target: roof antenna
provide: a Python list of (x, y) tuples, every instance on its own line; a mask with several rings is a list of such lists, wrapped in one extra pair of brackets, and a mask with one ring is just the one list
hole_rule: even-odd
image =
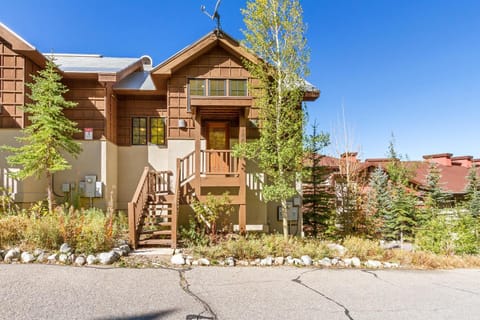
[(206, 10), (206, 8), (203, 4), (201, 7), (201, 11), (205, 14), (212, 20), (216, 19), (217, 25), (216, 32), (220, 31), (220, 16), (218, 12), (218, 10), (221, 0), (217, 0), (213, 14), (209, 14)]

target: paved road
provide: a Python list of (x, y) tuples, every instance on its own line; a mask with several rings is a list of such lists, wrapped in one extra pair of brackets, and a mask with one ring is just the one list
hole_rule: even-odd
[(2, 265), (0, 267), (0, 319), (232, 319), (424, 319), (480, 319), (480, 270), (421, 271), (379, 270), (375, 271), (355, 270), (329, 270), (298, 268), (235, 268), (205, 267), (182, 271), (166, 269), (138, 269), (80, 268), (44, 265)]

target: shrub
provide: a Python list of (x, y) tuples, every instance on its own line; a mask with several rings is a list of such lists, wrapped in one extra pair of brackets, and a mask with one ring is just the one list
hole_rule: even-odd
[(369, 259), (377, 259), (383, 255), (384, 250), (380, 247), (378, 242), (373, 240), (365, 239), (357, 237), (348, 237), (343, 241), (343, 245), (347, 248), (347, 255), (351, 257), (357, 257), (362, 260)]
[(25, 232), (29, 224), (29, 218), (23, 215), (8, 215), (0, 218), (0, 247), (6, 248), (5, 247), (13, 245), (17, 245), (23, 240)]
[(417, 233), (416, 242), (417, 246), (423, 250), (429, 251), (437, 254), (450, 255), (457, 254), (461, 255), (466, 254), (475, 254), (479, 253), (478, 221), (469, 214), (460, 214), (456, 216), (448, 217), (441, 215), (433, 218), (425, 224), (424, 228)]

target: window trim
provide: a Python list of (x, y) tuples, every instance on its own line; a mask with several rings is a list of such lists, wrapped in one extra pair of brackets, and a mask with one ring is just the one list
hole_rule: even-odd
[[(161, 146), (167, 146), (167, 121), (166, 117), (156, 116), (131, 116), (131, 145), (136, 146), (154, 145)], [(152, 119), (160, 119), (163, 124), (163, 144), (152, 143)], [(145, 139), (145, 143), (134, 143), (134, 123), (136, 119), (145, 119), (145, 134), (140, 136), (142, 140)]]

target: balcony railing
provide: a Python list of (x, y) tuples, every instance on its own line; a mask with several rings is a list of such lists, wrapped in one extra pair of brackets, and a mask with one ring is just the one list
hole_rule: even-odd
[(201, 150), (200, 153), (201, 158), (200, 165), (200, 173), (206, 175), (235, 175), (239, 173), (239, 158), (233, 156), (232, 150)]

